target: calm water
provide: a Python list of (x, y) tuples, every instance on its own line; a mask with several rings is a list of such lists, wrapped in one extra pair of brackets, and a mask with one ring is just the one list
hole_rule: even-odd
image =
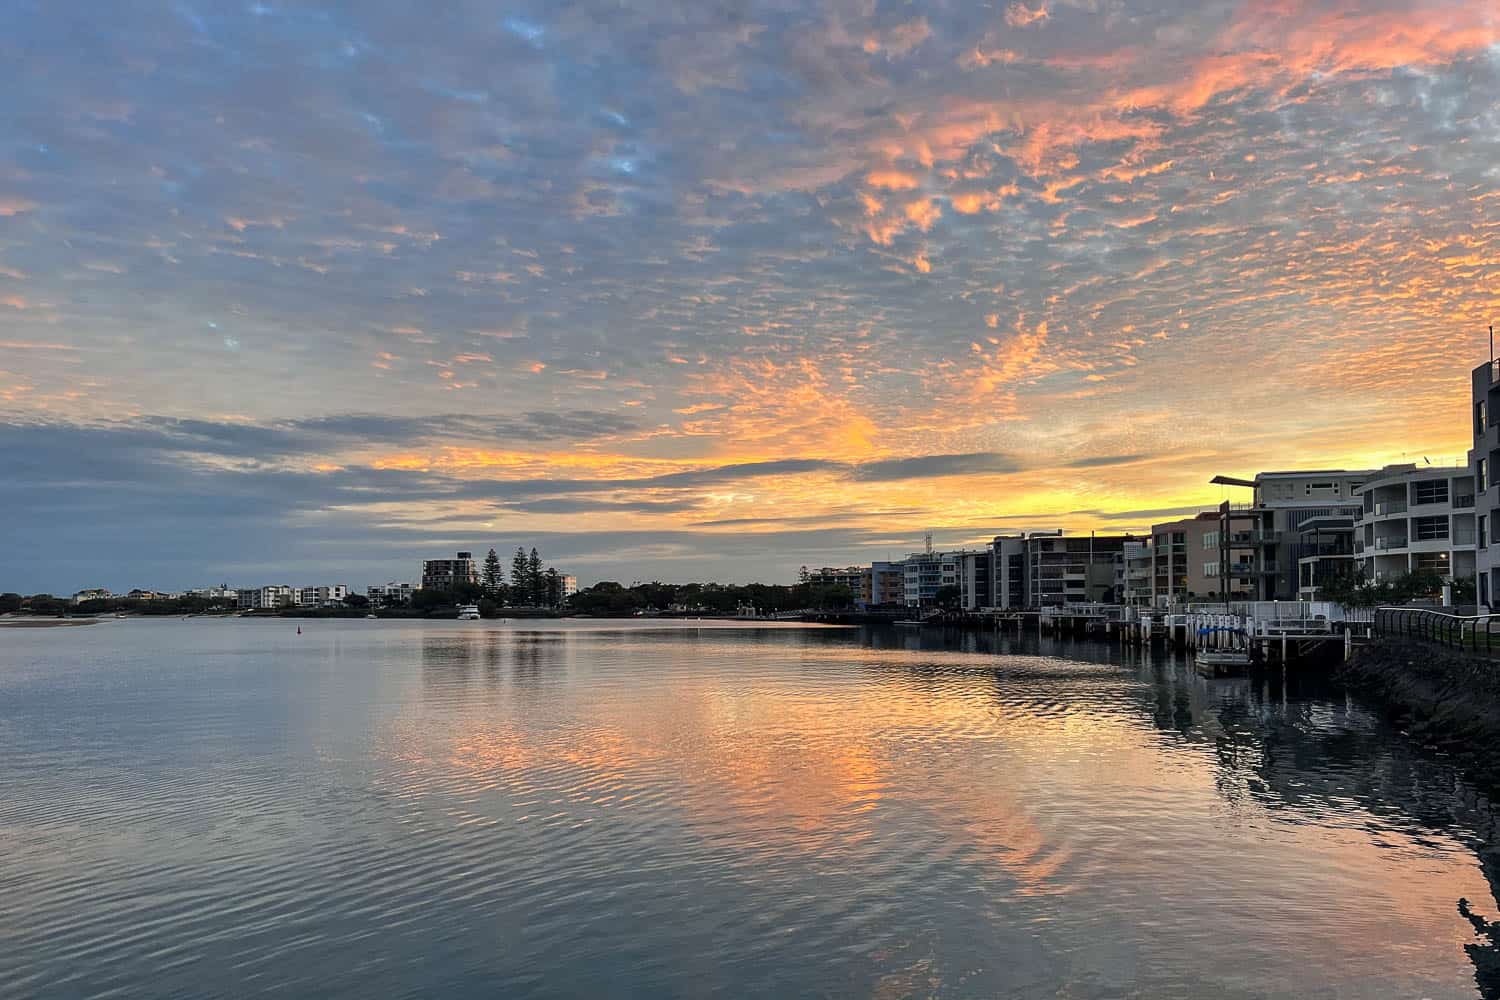
[(1182, 666), (1088, 644), (1038, 648), (1004, 640), (793, 628), (346, 622), (249, 621), (116, 621), (84, 629), (0, 630), (0, 992), (13, 996), (186, 995), (1065, 997), (1482, 997), (1475, 971), (1497, 952), (1456, 909), (1460, 896), (1494, 919), (1500, 862), (1482, 866), (1495, 828), (1492, 808), (1459, 777), (1342, 695), (1243, 681), (1203, 682)]

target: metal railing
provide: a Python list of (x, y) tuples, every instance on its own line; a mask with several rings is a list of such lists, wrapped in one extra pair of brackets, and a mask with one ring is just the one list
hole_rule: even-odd
[(1393, 536), (1394, 537), (1377, 538), (1375, 544), (1376, 549), (1383, 551), (1397, 549), (1403, 549), (1409, 546), (1407, 537)]
[(1408, 511), (1408, 504), (1403, 501), (1386, 501), (1375, 503), (1373, 513), (1376, 517), (1405, 513)]
[(1413, 638), (1455, 649), (1481, 653), (1487, 656), (1500, 656), (1500, 614), (1461, 616), (1433, 609), (1394, 607), (1382, 607), (1374, 611), (1374, 632), (1376, 636)]
[(1460, 495), (1455, 498), (1453, 504), (1454, 508), (1459, 509), (1472, 509), (1475, 505), (1476, 497), (1471, 494), (1469, 495)]

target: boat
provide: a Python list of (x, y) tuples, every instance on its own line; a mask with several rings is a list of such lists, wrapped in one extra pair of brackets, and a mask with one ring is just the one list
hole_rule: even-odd
[(375, 619), (378, 617), (374, 614), (368, 614), (364, 617), (367, 619)]
[(924, 623), (919, 620), (899, 620), (892, 623), (898, 627), (920, 628)]
[(1250, 651), (1241, 649), (1199, 649), (1195, 657), (1195, 664), (1199, 672), (1211, 677), (1237, 673), (1249, 667), (1251, 662)]
[(481, 616), (477, 605), (465, 605), (459, 608), (458, 620), (479, 620)]

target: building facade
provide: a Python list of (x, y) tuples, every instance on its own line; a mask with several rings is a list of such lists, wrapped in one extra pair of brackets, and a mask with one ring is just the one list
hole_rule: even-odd
[(1029, 536), (1026, 540), (1026, 607), (1036, 608), (1086, 603), (1117, 603), (1121, 600), (1125, 573), (1125, 546), (1142, 539), (1129, 535), (1064, 536), (1060, 534), (1053, 536)]
[(905, 606), (905, 569), (904, 562), (876, 561), (870, 566), (870, 594), (867, 604), (877, 607)]
[(1196, 601), (1216, 601), (1220, 594), (1219, 545), (1220, 516), (1218, 511), (1208, 511), (1195, 516), (1152, 526), (1151, 545), (1151, 605), (1160, 607)]
[(1500, 605), (1500, 559), (1490, 537), (1500, 519), (1500, 490), (1494, 481), (1496, 465), (1500, 465), (1500, 362), (1490, 361), (1472, 370), (1472, 417), (1473, 447), (1469, 453), (1469, 462), (1475, 493), (1476, 578), (1478, 603), (1488, 609)]
[(296, 589), (286, 585), (274, 585), (257, 588), (241, 589), (236, 590), (236, 606), (243, 610), (263, 610), (290, 607), (294, 605), (296, 597)]
[(1305, 519), (1299, 528), (1298, 571), (1298, 599), (1308, 601), (1325, 600), (1324, 588), (1337, 578), (1355, 572), (1355, 518), (1341, 515), (1331, 515)]
[(958, 563), (958, 584), (960, 591), (960, 606), (965, 610), (976, 610), (994, 607), (993, 588), (993, 575), (994, 553), (989, 548), (976, 552), (968, 552), (960, 556)]
[(1250, 488), (1253, 492), (1250, 504), (1225, 502), (1220, 508), (1219, 544), (1220, 595), (1229, 599), (1294, 600), (1298, 594), (1303, 525), (1316, 518), (1354, 518), (1360, 513), (1362, 504), (1356, 492), (1376, 473), (1370, 470), (1308, 470), (1259, 473), (1252, 481), (1222, 476), (1214, 478), (1214, 484)]
[(1446, 580), (1473, 577), (1476, 572), (1477, 537), (1475, 473), (1469, 465), (1454, 467), (1400, 465), (1380, 470), (1361, 490), (1362, 508), (1354, 523), (1354, 553), (1366, 581), (1381, 581), (1419, 570), (1434, 571)]
[(1019, 610), (1029, 607), (1028, 587), (1029, 545), (1032, 539), (1061, 537), (1061, 531), (1050, 531), (996, 536), (991, 543), (991, 606), (1001, 610)]
[(1122, 603), (1134, 607), (1150, 606), (1153, 600), (1152, 591), (1154, 576), (1152, 543), (1148, 540), (1127, 542), (1124, 553), (1125, 575)]
[(407, 606), (411, 604), (413, 595), (418, 588), (410, 583), (392, 581), (385, 584), (368, 587), (366, 594), (371, 606), (375, 608), (383, 608)]
[(349, 588), (344, 585), (332, 585), (330, 586), (314, 586), (298, 588), (296, 593), (295, 604), (299, 607), (322, 608), (342, 605), (349, 594)]
[(560, 574), (562, 593), (563, 600), (575, 595), (578, 591), (578, 587), (577, 576), (570, 574)]
[(904, 578), (904, 603), (909, 607), (927, 607), (936, 605), (938, 591), (945, 587), (959, 587), (959, 562), (962, 556), (970, 554), (967, 550), (946, 552), (927, 552), (910, 554), (903, 562)]
[(479, 585), (478, 567), (471, 552), (459, 551), (454, 559), (424, 560), (422, 566), (421, 588), (425, 590), (451, 591), (461, 584)]

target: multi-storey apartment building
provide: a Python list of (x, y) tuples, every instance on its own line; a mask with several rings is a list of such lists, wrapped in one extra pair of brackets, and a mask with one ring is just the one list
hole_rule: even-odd
[(459, 551), (454, 559), (424, 560), (422, 566), (421, 588), (426, 590), (452, 591), (459, 584), (479, 585), (478, 568), (471, 552)]
[(413, 594), (417, 588), (412, 583), (397, 582), (393, 581), (386, 584), (367, 587), (366, 595), (372, 607), (377, 608), (397, 607), (411, 605)]
[(1495, 470), (1500, 464), (1500, 361), (1489, 361), (1472, 371), (1473, 448), (1469, 453), (1470, 470), (1474, 481), (1477, 596), (1480, 605), (1492, 608), (1500, 605), (1500, 551), (1492, 543), (1491, 537), (1500, 518), (1500, 489), (1495, 482)]
[(1220, 592), (1219, 552), (1220, 515), (1219, 511), (1209, 511), (1191, 517), (1152, 526), (1151, 540), (1151, 604), (1161, 606), (1192, 601), (1218, 599)]
[(805, 566), (801, 569), (800, 577), (802, 582), (818, 587), (843, 586), (848, 588), (853, 600), (857, 605), (866, 606), (871, 603), (872, 579), (871, 568), (864, 566), (836, 567), (824, 567), (811, 570)]
[(1298, 593), (1303, 525), (1316, 518), (1338, 517), (1353, 518), (1360, 513), (1361, 503), (1355, 492), (1375, 474), (1368, 470), (1267, 471), (1250, 480), (1219, 476), (1212, 483), (1253, 489), (1253, 501), (1247, 504), (1225, 502), (1219, 509), (1219, 593), (1235, 599), (1292, 600)]
[(1060, 534), (1049, 536), (1029, 536), (1025, 542), (1026, 556), (1025, 602), (1027, 607), (1043, 607), (1077, 603), (1119, 602), (1122, 598), (1126, 544), (1142, 540), (1130, 535), (1064, 536)]
[(290, 607), (294, 605), (296, 597), (296, 589), (286, 585), (273, 585), (259, 588), (242, 589), (236, 590), (236, 606), (241, 609), (258, 610)]
[(945, 587), (959, 587), (959, 560), (966, 555), (973, 554), (970, 549), (945, 552), (935, 552), (931, 551), (911, 554), (903, 562), (904, 577), (903, 600), (908, 607), (927, 607), (936, 603), (938, 591)]
[(1147, 606), (1152, 603), (1153, 569), (1153, 553), (1151, 541), (1133, 541), (1126, 544), (1124, 552), (1125, 574), (1122, 602), (1129, 606)]
[(994, 550), (987, 548), (976, 552), (967, 552), (959, 558), (958, 584), (960, 591), (960, 606), (967, 610), (994, 607), (994, 589), (993, 568), (995, 560)]
[(1432, 570), (1447, 579), (1475, 576), (1477, 542), (1475, 477), (1470, 465), (1451, 467), (1407, 465), (1389, 466), (1373, 476), (1360, 490), (1363, 507), (1355, 522), (1355, 555), (1367, 580), (1377, 581), (1419, 570)]
[(905, 604), (905, 567), (903, 562), (877, 561), (870, 566), (870, 594), (867, 604), (878, 607), (901, 606)]
[(991, 543), (991, 582), (990, 606), (1004, 610), (1015, 610), (1029, 607), (1029, 547), (1033, 539), (1062, 537), (1061, 530), (1052, 530), (996, 536)]
[(562, 595), (565, 600), (570, 597), (576, 595), (578, 588), (577, 576), (570, 574), (563, 574), (560, 576), (562, 588)]
[(1324, 599), (1323, 588), (1336, 578), (1353, 572), (1355, 564), (1355, 518), (1343, 515), (1330, 515), (1305, 519), (1300, 526), (1297, 569), (1298, 577), (1298, 600), (1312, 601)]
[(295, 604), (300, 607), (324, 608), (343, 604), (349, 593), (348, 587), (344, 585), (331, 585), (329, 586), (314, 586), (298, 588), (295, 597)]

